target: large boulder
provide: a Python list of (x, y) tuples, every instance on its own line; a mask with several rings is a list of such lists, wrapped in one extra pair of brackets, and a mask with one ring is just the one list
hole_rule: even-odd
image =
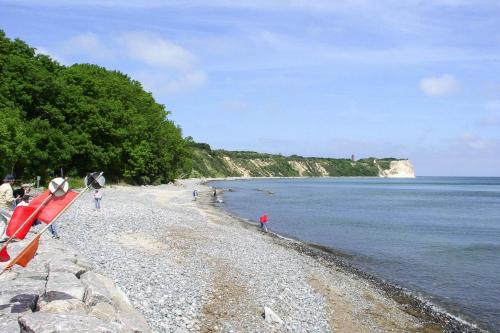
[[(150, 332), (149, 327), (143, 316), (133, 307), (124, 293), (112, 280), (107, 277), (91, 271), (81, 275), (81, 282), (85, 285), (86, 289), (84, 300), (86, 304), (96, 308), (94, 314), (102, 318), (107, 317), (119, 322), (125, 327), (131, 328), (136, 332)], [(113, 306), (115, 310), (115, 314), (109, 307), (99, 303), (105, 303)]]
[(91, 271), (81, 275), (81, 280), (86, 289), (84, 301), (90, 305), (94, 305), (100, 302), (108, 303), (114, 305), (117, 309), (126, 311), (133, 308), (128, 299), (118, 286), (109, 278), (100, 274)]
[(75, 298), (70, 298), (72, 299), (54, 300), (50, 302), (40, 301), (38, 303), (38, 310), (43, 312), (58, 313), (70, 313), (85, 314), (91, 309), (87, 305), (80, 300)]
[(88, 270), (87, 268), (74, 263), (75, 262), (64, 260), (53, 260), (47, 263), (47, 267), (49, 274), (57, 272), (65, 272), (70, 273), (78, 277), (80, 276)]
[(18, 314), (0, 314), (0, 332), (3, 333), (16, 333), (20, 331), (18, 320)]
[(45, 288), (45, 281), (22, 278), (18, 278), (9, 282), (10, 283), (0, 290), (0, 313), (20, 313), (36, 309), (36, 305), (39, 298), (44, 292)]
[(108, 303), (101, 302), (91, 307), (89, 314), (90, 315), (109, 322), (114, 321), (117, 319), (117, 311), (114, 306)]
[(107, 333), (128, 332), (126, 331), (122, 331), (112, 324), (103, 321), (95, 317), (70, 314), (55, 314), (43, 312), (36, 312), (24, 315), (19, 318), (20, 333), (49, 333), (53, 332), (64, 333), (87, 333), (91, 332), (100, 333)]
[(80, 281), (74, 274), (67, 272), (54, 272), (49, 275), (45, 292), (44, 299), (49, 302), (56, 300), (62, 300), (74, 298), (78, 300), (83, 300), (85, 292), (85, 288)]

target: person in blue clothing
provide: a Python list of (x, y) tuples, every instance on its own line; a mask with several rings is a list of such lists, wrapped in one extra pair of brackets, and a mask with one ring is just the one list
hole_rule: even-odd
[(97, 188), (93, 194), (94, 199), (95, 203), (95, 207), (98, 211), (100, 208), (100, 202), (102, 198), (102, 194)]

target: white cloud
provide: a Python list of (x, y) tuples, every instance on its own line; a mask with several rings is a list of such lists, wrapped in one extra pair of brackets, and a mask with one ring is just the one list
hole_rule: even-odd
[(96, 34), (89, 32), (72, 37), (67, 41), (59, 48), (59, 52), (65, 55), (84, 55), (96, 59), (108, 59), (113, 57), (113, 51), (104, 44)]
[(150, 66), (154, 66), (172, 68), (178, 70), (188, 70), (193, 67), (193, 65), (195, 58), (189, 51), (160, 37), (146, 33), (136, 32), (125, 34), (123, 38), (127, 52), (131, 58), (144, 62)]
[[(140, 68), (129, 73), (136, 79), (140, 81), (147, 90), (159, 94), (172, 94), (202, 86), (206, 81), (206, 74), (197, 65), (196, 57), (186, 49), (158, 36), (147, 33), (139, 32), (126, 33), (117, 38), (103, 40), (102, 38), (94, 33), (88, 32), (70, 38), (57, 47), (51, 48), (51, 51), (43, 47), (37, 48), (37, 52), (49, 55), (56, 60), (64, 64), (68, 65), (74, 62), (96, 62), (103, 61), (102, 66), (112, 66), (118, 69), (125, 63), (136, 61), (135, 66)], [(70, 58), (71, 62), (62, 60)]]
[(198, 68), (196, 61), (196, 57), (186, 49), (180, 46), (158, 36), (147, 33), (139, 32), (125, 33), (121, 39), (125, 48), (126, 54), (131, 58), (141, 62), (150, 67), (149, 71), (147, 68), (137, 75), (147, 88), (154, 92), (173, 94), (181, 91), (194, 89), (203, 85), (206, 81), (206, 74)]
[(431, 77), (425, 78), (420, 81), (420, 87), (423, 91), (425, 93), (430, 96), (440, 96), (452, 94), (458, 90), (460, 85), (458, 80), (454, 76), (447, 74), (441, 76), (435, 77)]
[(48, 56), (52, 59), (60, 63), (61, 64), (67, 65), (67, 61), (57, 54), (51, 51), (46, 48), (42, 47), (36, 47), (36, 54), (43, 54)]
[(203, 85), (206, 81), (206, 75), (201, 71), (193, 70), (182, 74), (179, 78), (168, 82), (165, 86), (165, 91), (168, 93), (176, 93), (184, 90), (188, 90), (196, 88)]
[(130, 75), (134, 78), (132, 79), (138, 80), (147, 91), (151, 91), (155, 94), (174, 94), (195, 89), (204, 85), (207, 79), (206, 75), (203, 71), (193, 70), (186, 72), (179, 72), (164, 70), (165, 69), (159, 71), (152, 68), (145, 68)]

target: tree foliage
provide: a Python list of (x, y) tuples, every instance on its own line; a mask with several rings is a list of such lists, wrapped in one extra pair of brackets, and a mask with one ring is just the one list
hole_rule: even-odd
[(156, 103), (151, 94), (144, 91), (140, 83), (117, 71), (110, 71), (96, 65), (78, 64), (67, 67), (59, 64), (45, 55), (36, 54), (34, 49), (19, 39), (11, 40), (0, 29), (0, 169), (2, 173), (15, 172), (18, 177), (30, 178), (36, 175), (47, 177), (62, 168), (71, 176), (84, 176), (88, 171), (101, 170), (112, 180), (123, 180), (138, 184), (163, 183), (189, 174), (191, 170), (191, 145), (182, 136), (181, 129), (166, 117), (170, 114), (163, 105)]

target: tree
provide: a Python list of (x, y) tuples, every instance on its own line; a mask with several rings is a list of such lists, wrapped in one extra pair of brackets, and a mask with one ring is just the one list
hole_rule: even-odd
[(35, 55), (35, 49), (20, 40), (9, 40), (0, 29), (0, 151), (3, 171), (14, 170), (19, 175), (39, 175), (46, 176), (63, 167), (68, 175), (83, 176), (89, 171), (103, 170), (109, 180), (122, 179), (132, 183), (163, 183), (190, 173), (191, 159), (191, 147), (182, 136), (181, 129), (168, 119), (169, 114), (164, 105), (156, 103), (152, 95), (144, 90), (139, 82), (132, 80), (125, 74), (89, 64), (79, 64), (68, 67), (61, 65), (44, 55)]

